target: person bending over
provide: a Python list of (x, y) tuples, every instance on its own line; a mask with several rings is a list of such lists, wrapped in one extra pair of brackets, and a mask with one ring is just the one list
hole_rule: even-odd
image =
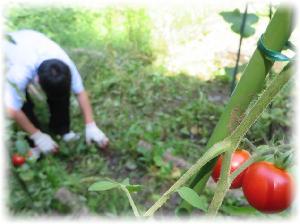
[(62, 48), (57, 44), (43, 34), (32, 30), (21, 30), (12, 33), (8, 33), (4, 42), (4, 47), (6, 71), (6, 78), (4, 96), (4, 101), (8, 116), (17, 122), (29, 135), (30, 142), (35, 145), (37, 150), (45, 154), (55, 151), (58, 146), (56, 142), (47, 134), (40, 130), (39, 122), (33, 111), (34, 105), (28, 93), (28, 86), (32, 83), (39, 83), (46, 96), (50, 114), (49, 123), (49, 129), (53, 134), (60, 135), (64, 141), (70, 141), (78, 139), (79, 135), (70, 130), (70, 100), (71, 92), (75, 94), (83, 116), (85, 124), (85, 139), (88, 144), (95, 142), (102, 148), (108, 147), (109, 140), (103, 132), (97, 126), (93, 118), (92, 108), (87, 93), (84, 88), (81, 77), (75, 65)]

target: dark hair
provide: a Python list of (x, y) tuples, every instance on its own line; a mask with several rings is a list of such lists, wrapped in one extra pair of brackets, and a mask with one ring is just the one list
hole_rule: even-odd
[(50, 59), (42, 62), (40, 66), (38, 68), (38, 72), (39, 82), (42, 88), (45, 92), (48, 98), (57, 99), (67, 97), (70, 95), (71, 83), (71, 75), (69, 67), (63, 62), (61, 60), (55, 59)]

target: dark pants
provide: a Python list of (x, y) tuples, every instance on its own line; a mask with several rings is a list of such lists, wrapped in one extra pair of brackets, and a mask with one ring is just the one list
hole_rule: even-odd
[[(49, 127), (50, 131), (54, 133), (54, 134), (61, 135), (68, 133), (70, 130), (70, 113), (69, 109), (70, 105), (70, 94), (69, 96), (56, 99), (51, 99), (47, 98), (47, 103), (49, 108), (50, 116), (49, 123)], [(30, 121), (34, 124), (35, 127), (40, 128), (40, 126), (39, 122), (34, 113), (33, 108), (34, 110), (34, 105), (28, 93), (28, 91), (26, 91), (26, 101), (23, 106), (22, 110), (26, 115)]]

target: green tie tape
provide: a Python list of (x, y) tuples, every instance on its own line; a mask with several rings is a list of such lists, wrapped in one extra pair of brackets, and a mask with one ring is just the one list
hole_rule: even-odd
[[(280, 52), (268, 49), (264, 44), (263, 39), (264, 41), (264, 36), (262, 35), (259, 40), (258, 43), (258, 48), (266, 57), (268, 59), (272, 61), (291, 61), (292, 59), (281, 53)], [(287, 47), (290, 48), (291, 48), (291, 45), (289, 41)]]

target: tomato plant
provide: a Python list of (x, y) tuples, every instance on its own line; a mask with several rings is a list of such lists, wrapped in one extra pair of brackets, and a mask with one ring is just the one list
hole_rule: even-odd
[(14, 154), (12, 157), (12, 161), (13, 165), (17, 167), (18, 166), (20, 166), (24, 164), (25, 163), (25, 159), (24, 157), (19, 155), (20, 154)]
[(274, 213), (279, 212), (284, 210), (290, 206), (293, 198), (294, 190), (294, 181), (291, 175), (285, 170), (277, 167), (272, 163), (264, 161), (260, 161), (262, 162), (257, 162), (248, 167), (247, 171), (245, 172), (243, 184), (242, 188), (245, 196), (251, 206), (262, 212), (267, 213)]
[[(249, 159), (251, 155), (250, 154), (248, 151), (241, 149), (237, 149), (233, 154), (232, 156), (231, 163), (230, 171), (231, 173), (237, 169), (239, 167), (247, 160)], [(219, 180), (222, 166), (222, 161), (223, 157), (221, 155), (218, 159), (216, 164), (213, 170), (212, 175), (213, 180), (216, 182)], [(233, 181), (230, 188), (233, 189), (240, 188), (242, 185), (244, 175), (245, 171), (244, 171), (238, 175)]]

